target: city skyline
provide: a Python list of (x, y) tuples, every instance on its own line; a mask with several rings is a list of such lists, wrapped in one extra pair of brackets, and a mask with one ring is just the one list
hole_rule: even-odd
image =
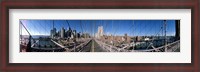
[[(114, 35), (123, 36), (124, 34), (128, 34), (128, 36), (154, 36), (157, 34), (161, 35), (161, 34), (160, 30), (165, 21), (162, 20), (20, 20), (23, 24), (27, 28), (31, 35), (50, 35), (50, 32), (53, 28), (53, 22), (54, 24), (55, 29), (56, 27), (57, 32), (61, 30), (61, 29), (63, 26), (65, 30), (68, 30), (69, 26), (71, 27), (72, 30), (76, 30), (78, 34), (79, 33), (88, 33), (93, 36), (98, 32), (98, 27), (101, 26), (103, 27), (103, 34), (106, 35)], [(167, 36), (174, 36), (175, 34), (175, 20), (166, 20), (167, 26), (166, 25)], [(28, 33), (24, 30), (26, 29), (22, 27), (22, 35), (28, 35)], [(68, 23), (66, 22), (68, 21)], [(69, 23), (69, 25), (67, 24)]]

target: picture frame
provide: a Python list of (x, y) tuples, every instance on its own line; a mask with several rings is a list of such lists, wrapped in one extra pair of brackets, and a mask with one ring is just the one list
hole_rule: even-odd
[[(125, 1), (119, 0), (104, 1), (96, 0), (94, 1), (90, 0), (80, 1), (82, 0), (77, 0), (73, 1), (69, 0), (64, 1), (62, 0), (56, 2), (52, 1), (42, 1), (42, 2), (38, 0), (34, 1), (31, 0), (29, 1), (22, 0), (16, 1), (15, 0), (7, 1), (6, 0), (1, 2), (1, 34), (1, 40), (0, 47), (1, 45), (0, 54), (0, 64), (1, 68), (0, 71), (6, 72), (9, 71), (18, 71), (22, 72), (33, 71), (71, 71), (75, 72), (80, 71), (90, 71), (88, 72), (97, 71), (95, 72), (102, 71), (108, 71), (119, 72), (124, 71), (145, 72), (164, 72), (168, 71), (173, 72), (198, 72), (200, 71), (199, 66), (200, 62), (198, 61), (200, 60), (199, 55), (199, 16), (199, 0), (164, 0), (134, 0), (136, 1), (126, 0)], [(192, 46), (191, 63), (9, 63), (9, 9), (123, 9), (175, 9), (191, 9), (192, 13), (192, 29), (191, 27), (192, 35)]]

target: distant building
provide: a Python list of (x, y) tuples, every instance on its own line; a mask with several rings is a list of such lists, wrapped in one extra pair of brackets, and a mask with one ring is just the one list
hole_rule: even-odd
[(61, 31), (58, 31), (57, 36), (57, 37), (61, 37), (60, 34), (61, 36)]
[(69, 26), (69, 30), (67, 32), (67, 38), (72, 38), (73, 34), (72, 35), (72, 30)]
[(128, 37), (127, 32), (124, 36), (125, 42), (128, 42)]
[(77, 38), (80, 38), (81, 37), (81, 33), (79, 33), (81, 32), (77, 33)]
[(72, 38), (76, 37), (74, 38), (76, 38), (77, 34), (76, 35), (76, 30), (73, 30), (72, 34), (73, 32)]
[(146, 41), (147, 41), (151, 40), (148, 38), (143, 39)]
[(51, 38), (54, 38), (56, 35), (56, 28), (53, 28), (50, 33)]
[(89, 33), (83, 33), (82, 36), (84, 38), (90, 38), (90, 37)]
[(99, 34), (98, 36), (98, 33), (95, 33), (95, 37), (98, 38)]
[(99, 38), (103, 36), (103, 26), (98, 26), (98, 31), (95, 35), (96, 38)]
[(65, 31), (64, 27), (62, 27), (61, 32), (61, 38), (64, 38)]
[(142, 41), (143, 37), (141, 36), (137, 36), (136, 39), (136, 41)]

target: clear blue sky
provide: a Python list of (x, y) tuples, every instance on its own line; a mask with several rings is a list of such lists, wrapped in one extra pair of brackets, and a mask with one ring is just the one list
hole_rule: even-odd
[[(160, 30), (165, 21), (162, 20), (67, 20), (68, 22), (69, 22), (71, 28), (77, 30), (77, 32), (86, 32), (92, 34), (96, 33), (98, 28), (98, 26), (103, 26), (104, 32), (104, 34), (121, 35), (121, 36), (125, 34), (126, 32), (128, 35), (129, 36), (146, 36), (155, 35), (157, 34), (162, 35), (162, 31), (161, 33)], [(50, 31), (53, 27), (53, 21), (54, 23), (54, 27), (58, 30), (56, 31), (61, 30), (61, 27), (63, 27), (66, 29), (70, 28), (69, 27), (66, 21), (66, 20), (25, 20), (20, 20), (26, 27), (31, 34), (32, 35), (50, 35)], [(167, 34), (168, 36), (175, 35), (175, 20), (167, 20)], [(28, 35), (28, 34), (22, 26), (22, 35)]]

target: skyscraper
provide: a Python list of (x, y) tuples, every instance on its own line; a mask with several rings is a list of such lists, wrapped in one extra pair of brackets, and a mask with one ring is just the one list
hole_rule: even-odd
[(54, 38), (56, 34), (56, 28), (53, 28), (50, 33), (51, 38)]
[(64, 27), (62, 27), (61, 32), (61, 38), (64, 38), (65, 31)]
[(74, 34), (73, 39), (75, 37), (76, 39), (77, 35), (76, 30), (73, 30), (73, 36)]

